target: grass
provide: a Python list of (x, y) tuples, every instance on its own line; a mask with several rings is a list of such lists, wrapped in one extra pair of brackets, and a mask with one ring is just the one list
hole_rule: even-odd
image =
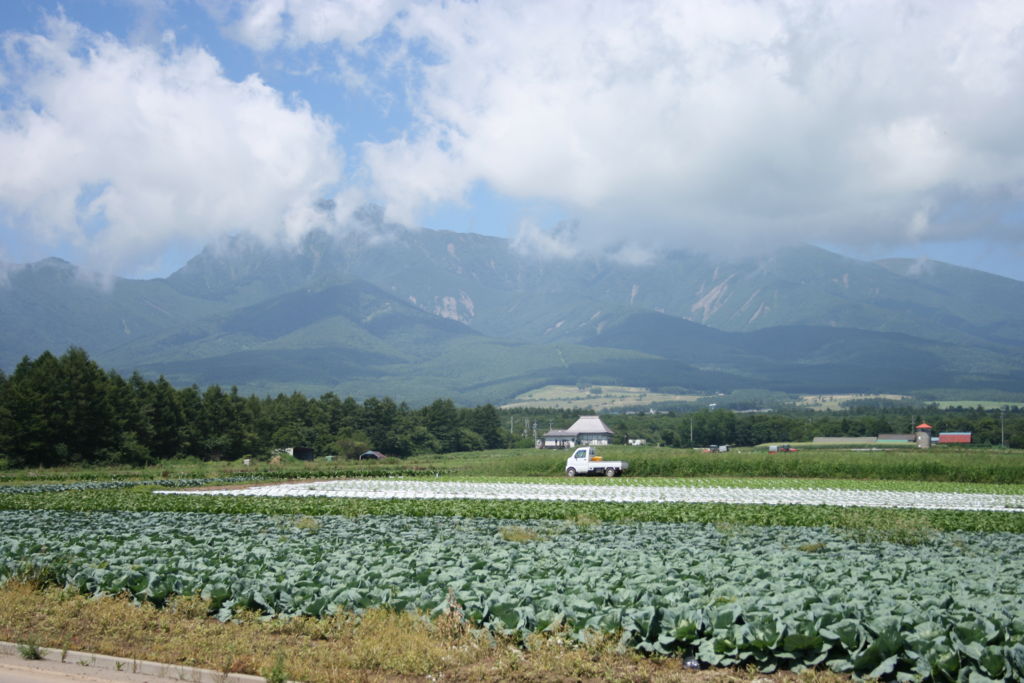
[(930, 542), (940, 532), (925, 519), (919, 518), (910, 518), (897, 516), (891, 519), (887, 525), (874, 525), (854, 526), (848, 529), (852, 538), (860, 542), (886, 542), (900, 545), (915, 546)]
[(910, 399), (910, 396), (895, 394), (828, 394), (824, 395), (802, 395), (796, 402), (796, 406), (809, 407), (815, 410), (839, 410), (848, 402), (854, 400), (889, 400), (896, 401)]
[(536, 530), (516, 525), (510, 526), (503, 526), (499, 528), (499, 535), (506, 541), (517, 543), (522, 543), (542, 540), (543, 536)]
[[(628, 479), (652, 477), (714, 477), (894, 480), (923, 482), (940, 481), (964, 483), (1024, 484), (1024, 457), (1019, 453), (987, 449), (935, 449), (926, 453), (914, 450), (863, 452), (846, 449), (820, 449), (781, 454), (742, 449), (723, 453), (705, 453), (691, 449), (645, 448), (612, 446), (599, 448), (602, 457), (612, 460), (627, 460), (630, 464)], [(432, 468), (452, 476), (517, 476), (526, 477), (559, 476), (563, 474), (567, 452), (524, 449), (441, 456), (419, 456), (406, 461), (409, 467)]]
[[(630, 461), (629, 479), (653, 477), (709, 477), (835, 479), (1002, 484), (1024, 484), (1024, 453), (993, 448), (937, 448), (924, 451), (905, 449), (890, 451), (854, 451), (847, 448), (822, 448), (774, 455), (763, 450), (739, 449), (725, 453), (705, 453), (691, 449), (611, 446), (598, 449), (605, 459)], [(266, 479), (411, 476), (416, 477), (562, 477), (568, 452), (528, 448), (417, 456), (403, 460), (311, 462), (294, 461), (277, 465), (255, 461), (249, 468), (238, 462), (173, 462), (146, 468), (63, 468), (7, 471), (0, 474), (0, 483), (42, 483), (97, 480), (127, 481), (244, 476)]]
[(700, 399), (700, 395), (687, 395), (653, 392), (643, 388), (608, 385), (595, 385), (582, 388), (574, 385), (549, 385), (520, 394), (501, 408), (542, 408), (565, 409), (585, 409), (597, 412), (604, 412), (625, 407), (634, 407), (673, 402), (694, 402)]
[(195, 615), (195, 598), (181, 598), (161, 610), (146, 604), (137, 607), (123, 597), (88, 598), (58, 589), (11, 582), (0, 586), (0, 640), (44, 643), (55, 647), (211, 669), (222, 672), (264, 675), (269, 680), (291, 679), (319, 683), (342, 681), (446, 680), (457, 681), (500, 680), (539, 681), (591, 680), (724, 682), (762, 680), (825, 683), (851, 680), (845, 676), (824, 672), (763, 674), (737, 669), (687, 670), (678, 658), (645, 657), (632, 652), (619, 652), (615, 637), (593, 638), (585, 644), (573, 644), (560, 632), (530, 636), (523, 644), (499, 638), (462, 623), (451, 625), (451, 613), (434, 621), (415, 614), (372, 609), (360, 614), (339, 614), (322, 619), (261, 620), (254, 615), (226, 623)]
[(24, 660), (41, 660), (43, 657), (41, 650), (34, 637), (30, 637), (26, 642), (20, 643), (17, 646), (18, 653)]

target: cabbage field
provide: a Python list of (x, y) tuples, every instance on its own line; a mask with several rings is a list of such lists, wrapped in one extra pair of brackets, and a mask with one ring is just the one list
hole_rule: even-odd
[(779, 667), (820, 666), (861, 675), (946, 680), (973, 676), (1009, 680), (1024, 677), (1024, 538), (1014, 534), (947, 533), (915, 546), (857, 540), (837, 531), (794, 527), (718, 529), (711, 525), (662, 524), (588, 525), (549, 521), (518, 526), (529, 541), (510, 542), (501, 520), (389, 517), (320, 518), (184, 513), (87, 513), (0, 511), (0, 524), (6, 531), (0, 543), (3, 576), (37, 574), (87, 593), (129, 593), (137, 599), (161, 603), (173, 594), (201, 594), (223, 620), (241, 609), (256, 609), (272, 615), (319, 615), (380, 605), (438, 614), (450, 608), (449, 590), (469, 619), (506, 635), (563, 627), (582, 640), (590, 630), (620, 633), (624, 645), (646, 651), (678, 654), (714, 665), (754, 663), (765, 672)]
[[(211, 614), (227, 621), (250, 609), (272, 617), (321, 616), (376, 607), (423, 612), (426, 618), (454, 611), (498, 636), (522, 642), (530, 633), (548, 632), (584, 642), (596, 633), (613, 634), (623, 647), (712, 666), (754, 666), (761, 671), (813, 667), (890, 680), (1024, 680), (1024, 494), (1017, 488), (957, 490), (957, 484), (904, 485), (904, 490), (859, 490), (851, 485), (786, 487), (784, 479), (762, 487), (645, 479), (585, 482), (452, 481), (396, 478), (295, 483), (199, 490), (185, 487), (229, 481), (146, 481), (144, 486), (98, 482), (0, 486), (0, 580), (26, 578), (95, 595), (128, 593), (134, 600), (162, 605), (174, 595), (199, 595), (209, 601)], [(736, 523), (735, 510), (750, 510), (753, 518), (786, 522)], [(844, 525), (866, 508), (872, 525)]]

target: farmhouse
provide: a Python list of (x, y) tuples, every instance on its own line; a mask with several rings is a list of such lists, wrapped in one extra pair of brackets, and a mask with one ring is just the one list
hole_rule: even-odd
[(565, 430), (551, 430), (544, 434), (536, 443), (536, 448), (568, 448), (578, 446), (592, 445), (597, 446), (609, 444), (614, 432), (603, 423), (599, 416), (582, 416), (569, 428)]

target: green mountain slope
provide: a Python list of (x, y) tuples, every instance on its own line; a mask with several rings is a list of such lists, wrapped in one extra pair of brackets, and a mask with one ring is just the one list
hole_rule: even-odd
[(216, 302), (197, 300), (181, 294), (162, 280), (147, 281), (120, 279), (107, 282), (82, 274), (72, 265), (59, 259), (47, 259), (34, 264), (4, 268), (7, 281), (0, 281), (0, 367), (10, 369), (25, 355), (37, 355), (44, 350), (61, 352), (73, 344), (95, 351), (102, 351), (165, 330), (174, 328), (222, 309)]
[(1024, 382), (1024, 365), (1014, 356), (980, 348), (924, 339), (903, 334), (821, 326), (782, 326), (742, 333), (716, 330), (674, 317), (656, 313), (637, 313), (624, 316), (587, 340), (590, 345), (638, 351), (744, 377), (748, 383), (784, 391), (813, 393), (828, 385), (836, 392), (903, 392), (945, 387), (982, 387), (1003, 391), (1016, 391)]
[(341, 235), (313, 232), (293, 248), (272, 247), (244, 234), (209, 247), (169, 278), (145, 281), (116, 279), (103, 288), (57, 259), (9, 269), (0, 289), (0, 364), (9, 371), (22, 356), (79, 345), (108, 367), (166, 375), (177, 384), (235, 384), (247, 392), (331, 391), (358, 396), (385, 395), (417, 402), (448, 395), (462, 402), (501, 400), (544, 384), (590, 382), (671, 390), (720, 391), (746, 387), (808, 392), (873, 391), (907, 392), (935, 388), (1017, 391), (1024, 383), (1024, 283), (949, 265), (895, 260), (867, 264), (811, 246), (785, 250), (749, 261), (717, 263), (696, 254), (675, 252), (641, 265), (591, 258), (557, 259), (542, 253), (523, 253), (507, 240), (464, 233), (407, 229), (383, 223), (378, 212), (366, 211), (362, 225)]

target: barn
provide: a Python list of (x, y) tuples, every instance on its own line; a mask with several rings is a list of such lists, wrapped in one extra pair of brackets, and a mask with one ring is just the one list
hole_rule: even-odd
[(938, 438), (938, 444), (968, 444), (972, 443), (972, 432), (940, 432)]

